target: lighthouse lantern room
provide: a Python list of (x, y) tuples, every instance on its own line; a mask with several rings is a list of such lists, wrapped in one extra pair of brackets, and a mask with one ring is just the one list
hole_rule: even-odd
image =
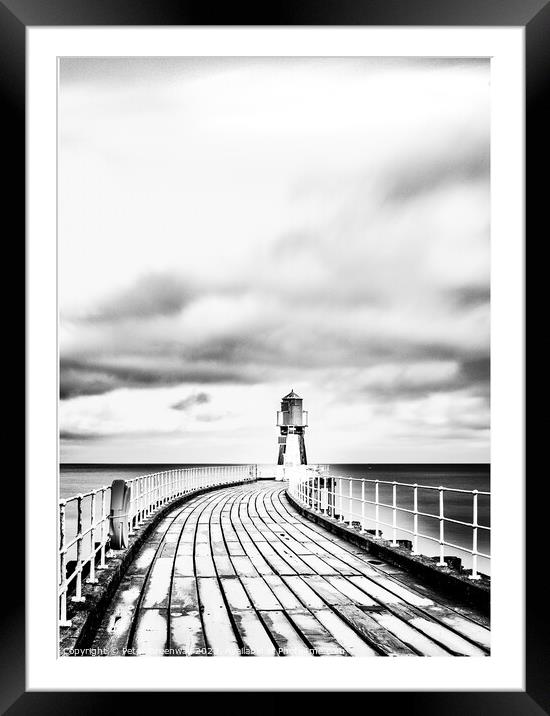
[(303, 400), (293, 390), (281, 399), (281, 408), (277, 413), (277, 425), (280, 431), (279, 439), (278, 464), (289, 466), (307, 464), (304, 434), (308, 423), (308, 412), (303, 410)]

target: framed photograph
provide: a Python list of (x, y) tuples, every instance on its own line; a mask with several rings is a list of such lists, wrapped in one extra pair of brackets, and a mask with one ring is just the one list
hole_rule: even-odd
[(25, 494), (12, 499), (26, 506), (26, 562), (12, 566), (22, 617), (6, 611), (2, 699), (9, 714), (57, 712), (105, 708), (107, 692), (212, 691), (369, 691), (403, 706), (412, 696), (424, 712), (542, 713), (550, 703), (538, 609), (526, 610), (526, 522), (540, 524), (541, 499), (526, 512), (524, 421), (524, 297), (526, 128), (531, 169), (539, 159), (544, 114), (538, 111), (548, 70), (548, 3), (518, 3), (496, 10), (488, 4), (404, 3), (399, 10), (378, 5), (265, 17), (206, 18), (164, 5), (101, 8), (96, 4), (14, 2), (1, 9), (3, 80), (16, 152), (13, 189), (12, 211), (25, 204), (27, 265), (27, 470)]

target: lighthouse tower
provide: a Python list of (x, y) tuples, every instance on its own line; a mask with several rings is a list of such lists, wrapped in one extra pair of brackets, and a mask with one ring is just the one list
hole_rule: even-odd
[(278, 465), (293, 466), (307, 464), (304, 435), (308, 422), (308, 414), (302, 407), (303, 400), (292, 389), (281, 401), (281, 408), (277, 413), (277, 426), (281, 432), (278, 439), (279, 446), (278, 459)]

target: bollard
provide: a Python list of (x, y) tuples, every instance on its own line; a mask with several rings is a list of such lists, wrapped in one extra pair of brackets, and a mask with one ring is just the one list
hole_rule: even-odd
[(444, 555), (444, 560), (449, 568), (460, 572), (462, 568), (462, 560), (460, 557), (456, 556)]
[(404, 548), (412, 551), (413, 544), (411, 540), (407, 539), (398, 539), (397, 541), (397, 545)]
[(371, 535), (376, 538), (381, 538), (383, 534), (381, 530), (375, 529), (368, 529), (364, 531), (366, 532), (366, 533)]
[(111, 488), (111, 506), (109, 518), (110, 530), (109, 528), (110, 540), (110, 548), (116, 550), (125, 549), (128, 545), (129, 531), (128, 527), (129, 517), (128, 513), (130, 504), (131, 494), (131, 489), (124, 480), (113, 480)]

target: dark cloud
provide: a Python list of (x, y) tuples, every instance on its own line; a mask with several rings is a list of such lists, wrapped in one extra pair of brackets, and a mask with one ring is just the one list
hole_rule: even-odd
[(84, 315), (81, 320), (97, 323), (110, 322), (131, 319), (153, 318), (178, 314), (192, 299), (193, 293), (180, 276), (164, 274), (151, 274), (140, 277), (132, 286), (113, 296), (99, 305), (94, 311)]
[[(433, 377), (428, 370), (419, 376), (407, 370), (407, 362), (402, 362), (402, 370), (397, 372), (390, 380), (383, 380), (369, 384), (363, 388), (363, 392), (380, 399), (392, 402), (396, 400), (421, 398), (436, 393), (446, 393), (461, 390), (467, 391), (474, 395), (488, 398), (490, 386), (490, 360), (488, 356), (475, 357), (459, 360), (457, 371), (449, 371), (447, 375), (438, 373), (436, 361), (434, 364)], [(425, 356), (430, 361), (429, 354)], [(485, 421), (482, 427), (486, 427)]]
[(191, 395), (170, 406), (173, 410), (185, 411), (192, 407), (196, 405), (201, 405), (210, 402), (210, 397), (207, 393), (203, 392), (199, 392), (199, 393)]
[(453, 184), (471, 185), (481, 180), (487, 181), (487, 193), (489, 188), (490, 153), (489, 144), (489, 129), (488, 124), (480, 134), (473, 134), (466, 128), (462, 127), (456, 130), (456, 135), (445, 138), (446, 143), (445, 151), (431, 153), (410, 158), (407, 162), (402, 163), (382, 179), (387, 200), (399, 203), (442, 189)]
[(459, 308), (463, 308), (467, 309), (483, 305), (487, 305), (490, 301), (490, 288), (487, 284), (486, 286), (463, 286), (449, 290), (447, 293), (451, 301)]
[(105, 437), (105, 433), (91, 432), (83, 432), (72, 430), (65, 430), (61, 429), (59, 435), (60, 439), (66, 441), (72, 442), (73, 441), (90, 441), (97, 440), (101, 439)]
[(156, 362), (145, 359), (143, 365), (138, 364), (140, 357), (130, 356), (126, 363), (124, 355), (108, 359), (63, 359), (60, 363), (60, 399), (66, 399), (84, 395), (99, 395), (121, 388), (133, 388), (164, 387), (187, 383), (233, 383), (242, 384), (255, 382), (255, 378), (251, 373), (224, 365), (203, 363), (187, 364), (182, 361), (177, 366), (172, 362), (163, 363), (161, 359)]

